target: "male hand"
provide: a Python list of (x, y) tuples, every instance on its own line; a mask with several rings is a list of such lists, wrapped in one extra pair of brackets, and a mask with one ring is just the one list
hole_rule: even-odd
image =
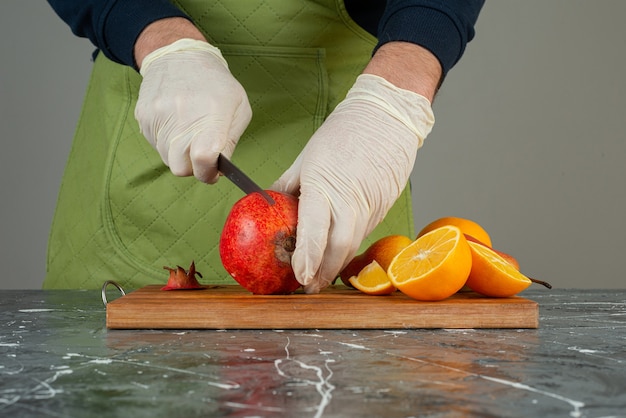
[(312, 137), (294, 163), (272, 187), (285, 192), (300, 195), (296, 248), (292, 258), (292, 264), (296, 277), (308, 293), (316, 293), (331, 283), (343, 267), (355, 254), (362, 241), (382, 220), (407, 184), (419, 147), (432, 128), (434, 120), (429, 100), (414, 92), (398, 88), (381, 77), (369, 73), (358, 77), (352, 89)]
[(143, 77), (135, 113), (141, 131), (149, 142), (159, 153), (165, 164), (169, 166), (172, 173), (178, 176), (194, 176), (203, 182), (214, 183), (218, 180), (217, 161), (219, 153), (231, 156), (240, 137), (249, 124), (252, 113), (246, 93), (241, 85), (232, 75), (219, 50), (206, 42), (192, 39), (183, 39), (155, 50), (142, 59), (140, 72)]

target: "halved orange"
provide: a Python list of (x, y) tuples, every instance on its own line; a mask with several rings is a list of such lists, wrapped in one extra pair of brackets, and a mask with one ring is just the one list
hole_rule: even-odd
[(466, 281), (471, 270), (472, 258), (470, 249), (466, 239), (458, 227), (450, 225), (444, 225), (423, 235), (399, 253), (392, 261), (387, 271), (390, 280), (397, 289), (409, 296), (418, 300), (429, 301), (442, 300), (452, 295), (462, 288)]
[(435, 220), (425, 226), (417, 235), (418, 238), (431, 231), (442, 226), (451, 225), (459, 227), (463, 233), (471, 236), (481, 242), (491, 247), (492, 243), (490, 236), (482, 226), (476, 222), (469, 219), (461, 218), (462, 217), (447, 216)]
[(369, 295), (387, 295), (393, 293), (396, 289), (391, 282), (387, 274), (377, 261), (373, 260), (370, 264), (366, 265), (357, 275), (349, 278), (349, 283), (357, 289)]
[(469, 242), (472, 258), (472, 267), (466, 285), (474, 291), (487, 296), (498, 297), (510, 297), (524, 290), (531, 285), (532, 281), (518, 270), (507, 260), (488, 247), (474, 242)]

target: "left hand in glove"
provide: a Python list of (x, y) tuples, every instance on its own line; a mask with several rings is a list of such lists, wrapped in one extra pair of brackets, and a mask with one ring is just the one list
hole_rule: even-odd
[(293, 194), (300, 194), (296, 249), (292, 258), (292, 264), (296, 277), (308, 293), (316, 293), (330, 284), (342, 268), (355, 254), (364, 238), (380, 223), (407, 184), (418, 150), (435, 123), (429, 100), (414, 92), (398, 88), (380, 77), (366, 73), (358, 77), (348, 94), (311, 138), (292, 166), (279, 179), (271, 188)]

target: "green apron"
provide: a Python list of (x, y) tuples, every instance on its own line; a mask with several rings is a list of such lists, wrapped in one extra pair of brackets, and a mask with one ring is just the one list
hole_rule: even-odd
[[(48, 245), (47, 270), (44, 288), (100, 288), (105, 280), (115, 280), (127, 290), (167, 281), (168, 275), (163, 266), (188, 266), (194, 260), (206, 283), (235, 283), (221, 266), (218, 249), (219, 236), (226, 217), (234, 202), (243, 196), (240, 190), (223, 178), (215, 185), (206, 185), (191, 177), (182, 178), (172, 175), (157, 153), (141, 135), (133, 115), (141, 78), (132, 68), (114, 63), (99, 53), (95, 63), (60, 191)], [(268, 187), (289, 167), (313, 133), (344, 96), (369, 59), (376, 40), (349, 18), (342, 0), (312, 0), (236, 1), (179, 0), (173, 2), (192, 17), (210, 42), (221, 49), (231, 71), (247, 91), (254, 116), (236, 149), (232, 159), (263, 187)], [(362, 245), (361, 250), (376, 238), (394, 233), (414, 235), (408, 187), (386, 218)]]

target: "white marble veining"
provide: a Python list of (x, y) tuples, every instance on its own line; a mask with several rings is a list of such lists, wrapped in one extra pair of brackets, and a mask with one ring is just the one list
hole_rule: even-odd
[(540, 325), (538, 329), (370, 330), (203, 330), (107, 330), (98, 292), (2, 291), (0, 297), (0, 416), (41, 417), (124, 416), (342, 417), (351, 416), (409, 417), (413, 416), (626, 417), (626, 349), (626, 290), (614, 292), (559, 290), (530, 292), (526, 296), (540, 303)]

